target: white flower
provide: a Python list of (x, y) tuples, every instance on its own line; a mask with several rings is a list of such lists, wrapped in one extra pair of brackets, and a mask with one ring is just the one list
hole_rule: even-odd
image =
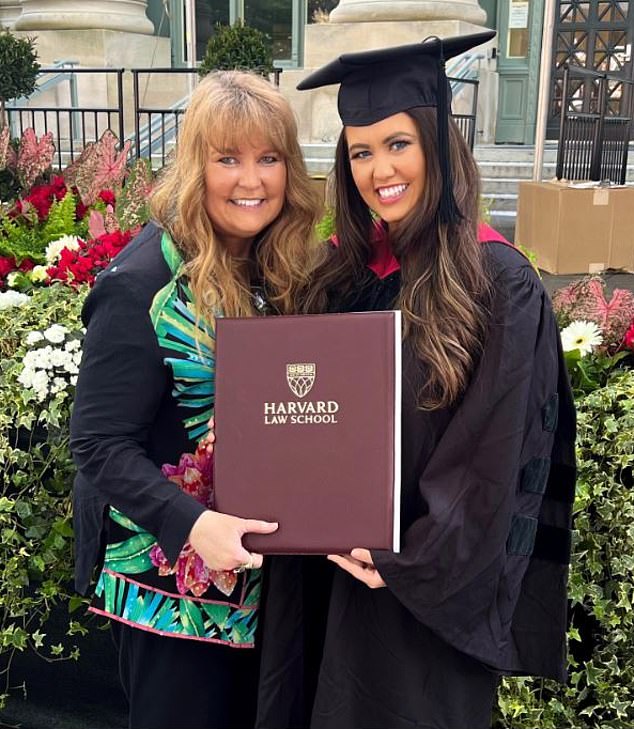
[(71, 361), (68, 353), (63, 351), (59, 349), (54, 349), (51, 355), (51, 362), (54, 367), (62, 368), (66, 368)]
[(20, 272), (15, 271), (8, 274), (6, 279), (7, 287), (11, 288), (15, 287), (18, 282), (20, 276)]
[(53, 366), (51, 359), (51, 356), (53, 351), (49, 344), (47, 346), (27, 354), (25, 361), (29, 354), (33, 354), (33, 365), (35, 368), (48, 369)]
[(29, 332), (26, 338), (26, 343), (30, 346), (42, 341), (44, 338), (43, 334), (39, 331), (33, 331)]
[(47, 340), (55, 344), (63, 342), (68, 331), (66, 327), (58, 324), (54, 324), (44, 331), (44, 335)]
[(45, 254), (47, 262), (50, 264), (56, 263), (59, 259), (62, 250), (66, 249), (73, 250), (77, 250), (79, 247), (79, 239), (75, 236), (65, 235), (60, 238), (52, 242), (47, 246)]
[(45, 371), (40, 370), (34, 373), (31, 384), (32, 389), (34, 390), (39, 401), (45, 400), (49, 390), (49, 379)]
[(29, 301), (30, 297), (25, 294), (14, 291), (8, 291), (4, 292), (0, 292), (0, 310), (7, 309), (24, 305), (25, 303)]
[(41, 352), (44, 350), (36, 350), (27, 351), (24, 358), (23, 363), (25, 367), (34, 370), (42, 367), (43, 358)]
[(51, 392), (54, 394), (65, 390), (66, 386), (66, 382), (62, 377), (56, 377), (53, 379), (53, 383), (51, 387)]
[(35, 371), (29, 368), (25, 367), (22, 371), (18, 377), (18, 381), (26, 388), (31, 388), (34, 374)]
[(41, 265), (36, 265), (30, 272), (30, 278), (33, 283), (38, 283), (46, 281), (48, 279), (48, 275), (46, 267)]
[(583, 320), (576, 320), (561, 331), (561, 338), (563, 350), (567, 352), (575, 350), (579, 350), (582, 357), (592, 352), (593, 348), (601, 344), (602, 340), (601, 332), (596, 323)]

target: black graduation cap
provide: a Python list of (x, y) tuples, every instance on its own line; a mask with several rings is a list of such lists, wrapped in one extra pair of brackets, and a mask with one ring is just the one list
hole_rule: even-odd
[(442, 222), (456, 222), (460, 217), (453, 195), (448, 139), (448, 116), (450, 112), (451, 90), (445, 72), (445, 61), (489, 40), (495, 36), (494, 30), (444, 39), (432, 37), (418, 43), (342, 55), (308, 76), (296, 86), (299, 91), (339, 83), (338, 108), (343, 124), (353, 126), (367, 126), (397, 113), (417, 107), (437, 107), (438, 146), (443, 182), (439, 213)]

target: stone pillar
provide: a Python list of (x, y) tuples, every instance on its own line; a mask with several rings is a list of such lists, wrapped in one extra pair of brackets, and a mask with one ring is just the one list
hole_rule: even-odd
[(21, 0), (22, 14), (14, 24), (15, 30), (110, 30), (149, 35), (154, 33), (154, 26), (146, 15), (147, 0)]
[(330, 14), (330, 23), (391, 21), (424, 21), (457, 20), (480, 25), (486, 23), (486, 13), (479, 5), (477, 0), (340, 0), (339, 4)]
[(0, 26), (4, 27), (13, 28), (14, 23), (21, 13), (22, 9), (19, 0), (0, 0)]

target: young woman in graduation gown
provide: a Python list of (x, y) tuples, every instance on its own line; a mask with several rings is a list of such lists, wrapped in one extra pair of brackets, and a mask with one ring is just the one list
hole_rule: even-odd
[(303, 164), (293, 112), (279, 91), (261, 77), (239, 72), (210, 74), (195, 90), (183, 120), (174, 162), (163, 172), (152, 199), (152, 221), (98, 278), (83, 311), (87, 329), (71, 427), (71, 446), (78, 469), (74, 492), (77, 588), (86, 593), (94, 565), (100, 569), (90, 609), (110, 619), (118, 647), (121, 679), (130, 706), (129, 725), (135, 729), (232, 729), (254, 725), (258, 662), (256, 643), (262, 557), (244, 550), (241, 539), (245, 532), (269, 533), (277, 525), (216, 513), (211, 489), (212, 441), (207, 429), (214, 403), (214, 321), (216, 316), (293, 312), (298, 287), (304, 282), (319, 205)]
[(344, 126), (336, 151), (336, 240), (315, 273), (306, 305), (308, 311), (356, 311), (400, 308), (403, 315), (402, 491), (402, 547), (399, 554), (358, 548), (347, 555), (333, 555), (332, 585), (316, 559), (275, 559), (271, 564), (258, 725), (262, 727), (309, 726), (315, 729), (489, 729), (497, 684), (501, 674), (535, 674), (562, 680), (565, 676), (566, 584), (574, 478), (574, 412), (555, 319), (541, 281), (529, 261), (493, 230), (479, 223), (479, 184), (477, 166), (457, 127), (449, 120), (444, 60), (492, 36), (483, 35), (344, 56), (305, 80), (303, 89), (340, 81), (339, 108)]

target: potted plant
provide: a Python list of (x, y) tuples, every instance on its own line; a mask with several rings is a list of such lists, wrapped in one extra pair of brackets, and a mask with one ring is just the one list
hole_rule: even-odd
[(205, 56), (198, 71), (202, 77), (215, 70), (253, 70), (265, 76), (273, 71), (272, 54), (270, 40), (267, 35), (254, 28), (237, 21), (233, 26), (216, 25), (214, 34), (208, 41)]
[(7, 29), (0, 31), (0, 67), (3, 71), (0, 75), (0, 131), (7, 123), (5, 106), (7, 101), (22, 96), (28, 96), (34, 91), (40, 66), (37, 60), (37, 55), (34, 38), (18, 38)]

